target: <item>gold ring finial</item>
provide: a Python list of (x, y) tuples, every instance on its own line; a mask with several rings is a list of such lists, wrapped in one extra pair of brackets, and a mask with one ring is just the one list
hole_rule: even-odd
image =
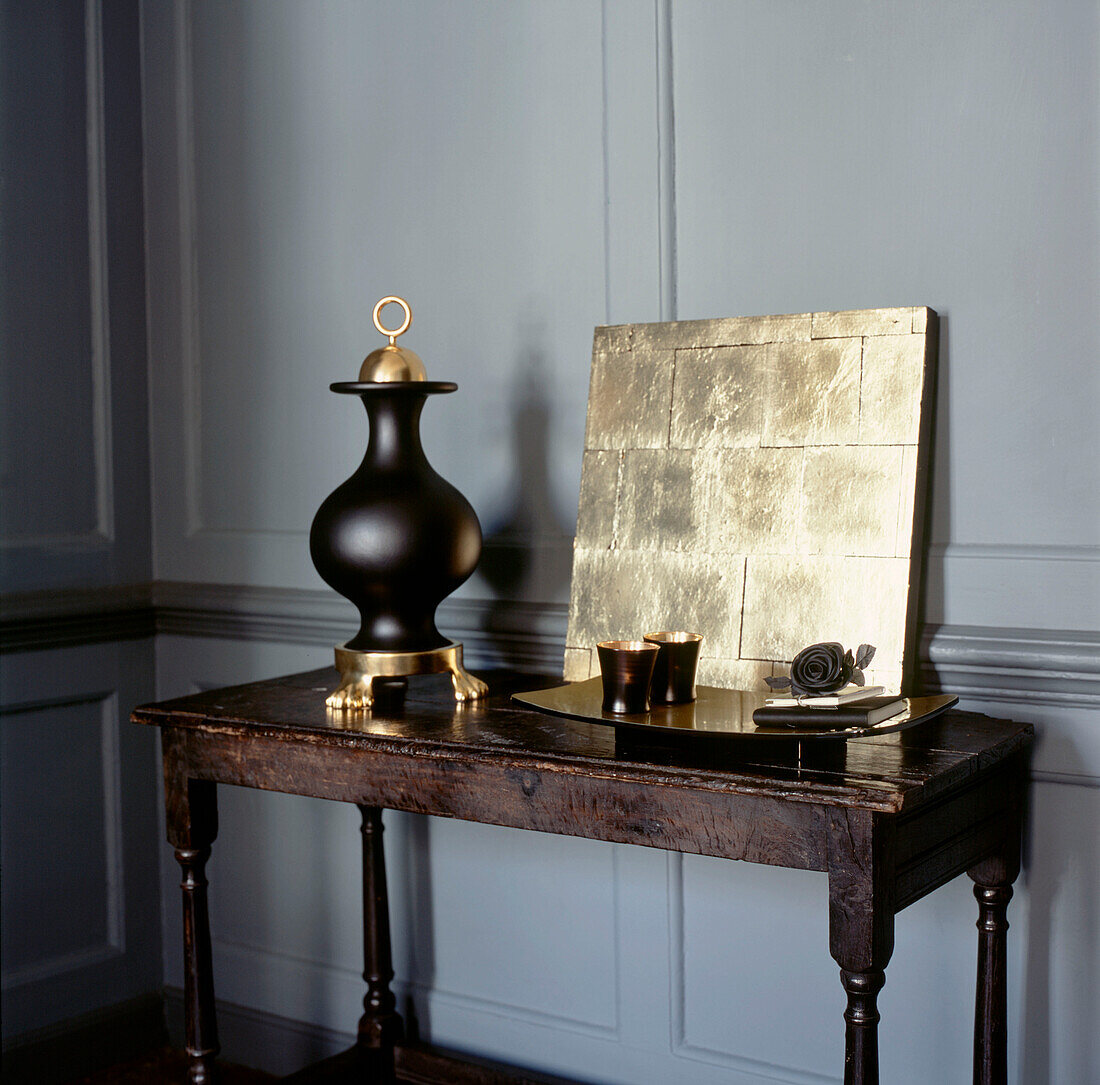
[[(374, 325), (380, 333), (388, 336), (390, 345), (394, 344), (396, 338), (405, 332), (410, 327), (412, 316), (410, 307), (404, 299), (396, 296), (386, 296), (379, 301), (374, 308), (372, 316)], [(404, 321), (397, 329), (388, 329), (381, 323), (380, 314), (382, 308), (390, 303), (396, 303), (404, 310)]]

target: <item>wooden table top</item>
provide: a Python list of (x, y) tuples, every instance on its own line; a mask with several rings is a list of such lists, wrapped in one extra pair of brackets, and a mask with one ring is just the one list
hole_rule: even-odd
[(202, 732), (417, 756), (432, 761), (480, 762), (527, 771), (568, 774), (718, 792), (767, 795), (787, 800), (895, 812), (916, 806), (994, 766), (1032, 741), (1033, 726), (955, 710), (905, 731), (880, 736), (799, 743), (795, 737), (745, 742), (723, 737), (713, 741), (699, 738), (646, 747), (626, 746), (613, 727), (564, 720), (513, 703), (510, 693), (560, 684), (556, 677), (507, 671), (481, 672), (491, 688), (488, 699), (457, 706), (447, 676), (412, 678), (404, 698), (379, 699), (372, 711), (326, 709), (323, 698), (335, 687), (336, 671), (325, 668), (141, 706), (133, 711), (134, 722)]

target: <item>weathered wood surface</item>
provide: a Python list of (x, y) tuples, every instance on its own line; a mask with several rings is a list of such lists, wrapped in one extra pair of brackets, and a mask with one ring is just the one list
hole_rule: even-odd
[(555, 772), (542, 765), (467, 759), (458, 754), (429, 756), (374, 747), (334, 747), (290, 740), (277, 742), (251, 733), (196, 732), (168, 726), (163, 733), (164, 754), (185, 765), (193, 778), (471, 821), (807, 869), (825, 870), (821, 806), (805, 803), (786, 803), (777, 795), (692, 789), (604, 774)]
[(135, 722), (237, 736), (249, 735), (307, 746), (414, 756), (420, 765), (461, 763), (473, 770), (486, 766), (560, 775), (579, 776), (731, 794), (769, 795), (782, 800), (898, 812), (930, 799), (1029, 744), (1032, 727), (955, 711), (906, 732), (863, 739), (805, 742), (778, 738), (776, 742), (698, 739), (633, 756), (616, 749), (614, 728), (558, 719), (513, 705), (510, 692), (556, 684), (554, 677), (500, 672), (487, 675), (492, 696), (483, 701), (456, 705), (446, 678), (412, 679), (404, 701), (378, 704), (371, 712), (326, 709), (323, 701), (335, 672), (324, 669), (138, 707), (132, 715)]

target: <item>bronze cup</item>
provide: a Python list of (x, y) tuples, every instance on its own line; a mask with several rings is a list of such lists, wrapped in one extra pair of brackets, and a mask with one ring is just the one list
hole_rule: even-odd
[(659, 651), (658, 646), (642, 641), (630, 641), (621, 640), (600, 642), (597, 646), (603, 690), (602, 710), (617, 714), (634, 714), (647, 712), (650, 707), (649, 690), (654, 667)]
[(646, 633), (643, 641), (659, 646), (659, 650), (651, 682), (650, 697), (653, 704), (675, 704), (693, 702), (696, 698), (695, 679), (702, 638), (700, 634), (677, 631)]

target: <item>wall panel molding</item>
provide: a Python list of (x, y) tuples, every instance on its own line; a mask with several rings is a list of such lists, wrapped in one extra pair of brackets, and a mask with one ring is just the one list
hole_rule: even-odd
[[(921, 642), (922, 674), (929, 689), (945, 690), (979, 700), (1019, 700), (1088, 708), (1100, 706), (1100, 633), (942, 625), (926, 627)], [(330, 591), (156, 581), (152, 589), (158, 632), (203, 636), (219, 636), (309, 644), (326, 645), (351, 635), (358, 624), (348, 602)], [(449, 634), (504, 665), (561, 667), (568, 607), (564, 604), (459, 598), (446, 599), (439, 609), (439, 623)]]
[(928, 688), (956, 693), (971, 700), (1009, 700), (1100, 709), (1100, 634), (1092, 632), (1019, 629), (994, 629), (970, 626), (926, 626), (921, 640), (922, 678)]
[(118, 693), (112, 690), (86, 693), (73, 697), (50, 697), (5, 704), (0, 711), (0, 719), (34, 713), (48, 713), (57, 709), (92, 705), (99, 709), (99, 765), (102, 782), (102, 821), (104, 852), (103, 880), (105, 923), (102, 941), (73, 950), (48, 956), (15, 969), (3, 969), (0, 985), (5, 992), (89, 968), (123, 957), (125, 950), (125, 888), (123, 866), (123, 831), (121, 797), (121, 771)]
[(96, 540), (113, 541), (115, 533), (112, 433), (109, 270), (108, 265), (106, 120), (103, 47), (102, 0), (85, 0), (86, 48), (86, 89), (88, 164), (88, 201), (90, 304), (93, 391), (92, 398), (97, 529), (94, 535)]
[(683, 853), (668, 852), (667, 859), (668, 926), (668, 949), (670, 968), (670, 1052), (676, 1057), (723, 1067), (759, 1079), (780, 1082), (784, 1085), (839, 1085), (836, 1075), (824, 1075), (745, 1056), (688, 1042), (686, 1038), (686, 1002)]
[(178, 269), (181, 364), (181, 393), (184, 451), (185, 531), (189, 537), (201, 532), (201, 402), (200, 333), (198, 293), (198, 211), (193, 74), (192, 3), (188, 0), (175, 0), (173, 12), (175, 28), (175, 123), (176, 131), (178, 243), (179, 265)]
[(107, 174), (105, 132), (102, 0), (84, 0), (85, 131), (87, 184), (88, 322), (90, 346), (91, 396), (88, 405), (92, 419), (92, 484), (94, 491), (95, 527), (89, 530), (22, 534), (16, 532), (0, 535), (0, 550), (30, 550), (101, 551), (108, 548), (115, 535), (112, 437), (110, 323), (108, 279)]
[[(100, 589), (11, 593), (3, 597), (0, 645), (5, 652), (140, 637), (157, 633), (328, 646), (352, 636), (358, 623), (352, 606), (332, 591), (170, 581), (158, 581)], [(976, 701), (1013, 701), (1092, 709), (1100, 707), (1100, 632), (952, 625), (928, 625), (921, 639), (922, 678), (928, 690), (946, 690)], [(568, 608), (565, 604), (476, 599), (459, 596), (443, 601), (437, 617), (446, 634), (463, 641), (469, 654), (482, 659), (481, 666), (497, 663), (556, 672), (561, 668)]]
[(928, 547), (931, 558), (946, 557), (969, 560), (1008, 560), (1078, 562), (1100, 563), (1100, 546), (1090, 545), (1047, 545), (1043, 544), (1025, 545), (1018, 544), (933, 543)]
[(61, 648), (94, 643), (138, 639), (152, 636), (155, 631), (155, 617), (152, 602), (152, 584), (147, 583), (88, 589), (53, 589), (37, 591), (5, 593), (0, 600), (0, 652), (27, 651)]
[(675, 100), (673, 58), (673, 21), (671, 0), (655, 0), (655, 12), (657, 103), (658, 200), (660, 291), (660, 321), (674, 321), (678, 314), (677, 292), (678, 282), (676, 200), (675, 121)]
[[(353, 635), (359, 623), (354, 608), (343, 598), (328, 590), (263, 588), (240, 585), (193, 584), (178, 582), (156, 582), (152, 587), (157, 632), (181, 635), (239, 638), (323, 646), (335, 645)], [(446, 634), (463, 641), (469, 656), (482, 659), (481, 666), (493, 662), (560, 672), (564, 648), (567, 607), (563, 604), (546, 604), (468, 599), (460, 596), (443, 601), (436, 619)]]

